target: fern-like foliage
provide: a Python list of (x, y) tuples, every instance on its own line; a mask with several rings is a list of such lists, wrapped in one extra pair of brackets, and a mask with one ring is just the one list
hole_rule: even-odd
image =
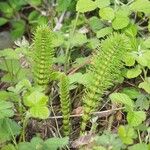
[(64, 74), (61, 74), (60, 77), (60, 82), (59, 87), (60, 93), (61, 109), (63, 117), (63, 128), (64, 134), (65, 136), (69, 135), (71, 127), (70, 126), (70, 107), (71, 103), (70, 105), (69, 89), (69, 81), (68, 77)]
[(52, 67), (54, 54), (54, 50), (52, 46), (52, 39), (54, 35), (48, 26), (40, 26), (42, 27), (38, 27), (35, 33), (33, 47), (33, 62), (34, 60), (33, 69), (34, 79), (36, 84), (41, 85), (47, 85), (49, 83), (49, 79), (52, 72)]
[(99, 103), (104, 93), (109, 87), (113, 85), (114, 80), (116, 80), (119, 76), (121, 72), (120, 69), (121, 69), (123, 65), (122, 60), (127, 50), (128, 44), (126, 37), (123, 35), (115, 33), (106, 39), (107, 40), (102, 41), (101, 46), (97, 52), (93, 57), (92, 62), (91, 60), (91, 65), (88, 70), (89, 72), (92, 76), (92, 78), (88, 87), (86, 88), (85, 93), (83, 97), (83, 114), (81, 126), (81, 133), (85, 131), (85, 129), (86, 125), (90, 118), (90, 113), (95, 110), (98, 105), (99, 107)]

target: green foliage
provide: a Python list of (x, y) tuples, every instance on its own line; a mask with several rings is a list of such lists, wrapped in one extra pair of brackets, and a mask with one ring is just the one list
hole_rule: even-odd
[(69, 135), (71, 127), (70, 126), (70, 109), (71, 105), (69, 93), (69, 81), (68, 77), (64, 74), (60, 75), (60, 82), (59, 89), (61, 105), (61, 109), (63, 117), (63, 131), (66, 136)]
[(149, 148), (147, 147), (149, 146), (144, 143), (139, 143), (137, 144), (136, 144), (132, 146), (129, 147), (129, 150), (148, 150)]
[(133, 140), (137, 137), (136, 133), (133, 127), (128, 126), (124, 126), (123, 125), (119, 126), (118, 132), (119, 136), (124, 144), (133, 144)]
[(33, 92), (26, 96), (25, 95), (24, 102), (25, 106), (28, 106), (29, 108), (29, 112), (32, 118), (33, 117), (43, 119), (47, 119), (49, 116), (50, 112), (47, 106), (48, 98), (49, 97), (45, 96), (42, 92), (37, 91), (33, 91)]
[(144, 14), (149, 14), (150, 12), (150, 8), (149, 10), (150, 6), (150, 2), (147, 0), (137, 0), (133, 2), (130, 6), (131, 9), (135, 11), (142, 12), (146, 13)]
[(113, 103), (118, 103), (116, 104), (120, 103), (125, 105), (131, 109), (132, 110), (134, 106), (133, 102), (128, 95), (121, 93), (112, 93), (110, 96), (110, 98)]
[(25, 150), (30, 149), (35, 150), (39, 149), (46, 150), (57, 150), (58, 148), (62, 148), (66, 145), (68, 144), (68, 137), (62, 138), (50, 138), (44, 141), (39, 137), (36, 137), (32, 138), (31, 142), (25, 142), (19, 143), (18, 148), (18, 150)]
[(127, 119), (128, 123), (132, 126), (137, 126), (141, 124), (146, 118), (146, 116), (145, 112), (141, 111), (130, 111), (127, 115)]
[(53, 33), (48, 26), (42, 26), (37, 28), (34, 38), (33, 55), (33, 68), (34, 80), (36, 84), (41, 85), (46, 85), (48, 84), (50, 80), (50, 76), (52, 73), (52, 69), (54, 53), (53, 45), (52, 40), (54, 35)]
[(92, 81), (91, 79), (90, 84), (87, 88), (85, 92), (85, 94), (83, 98), (83, 104), (84, 102), (83, 108), (84, 114), (82, 118), (83, 120), (81, 126), (81, 130), (84, 131), (86, 126), (87, 121), (90, 119), (90, 113), (95, 110), (99, 102), (99, 101), (103, 94), (105, 90), (106, 90), (111, 86), (113, 81), (117, 79), (120, 74), (120, 69), (122, 68), (121, 57), (121, 56), (126, 54), (126, 49), (128, 49), (126, 36), (118, 34), (115, 34), (109, 37), (101, 43), (101, 51), (97, 51), (97, 54), (93, 56), (92, 63), (90, 64), (92, 64), (89, 69), (89, 73), (90, 71), (92, 75)]
[(114, 10), (110, 7), (106, 7), (102, 9), (101, 8), (99, 14), (102, 19), (107, 20), (113, 20), (115, 15), (114, 12)]
[(150, 94), (150, 83), (148, 79), (147, 81), (145, 81), (139, 84), (139, 88), (141, 88), (145, 90), (146, 92)]
[(98, 38), (105, 37), (107, 35), (111, 34), (113, 30), (111, 27), (106, 27), (104, 28), (103, 28), (100, 30), (96, 32), (97, 39)]
[(23, 69), (20, 63), (19, 59), (23, 52), (16, 51), (18, 50), (16, 49), (17, 50), (9, 49), (3, 49), (5, 50), (1, 50), (0, 53), (1, 64), (0, 69), (6, 72), (6, 74), (2, 77), (1, 81), (6, 82), (12, 83), (16, 83), (25, 78), (29, 76), (28, 69)]
[(2, 119), (0, 119), (0, 132), (1, 130), (0, 135), (0, 144), (6, 141), (11, 140), (13, 136), (15, 136), (19, 135), (21, 127), (14, 121), (10, 119), (6, 118)]
[[(108, 132), (104, 132), (101, 136), (97, 136), (96, 139), (96, 144), (99, 145), (106, 147), (111, 147), (112, 149), (113, 150), (120, 150), (123, 145), (123, 144), (119, 138), (117, 134), (112, 134)], [(105, 148), (104, 150), (106, 150)]]
[(14, 111), (12, 110), (13, 106), (13, 104), (9, 102), (4, 101), (0, 101), (0, 119), (3, 119), (7, 117), (12, 117), (14, 115)]
[[(0, 48), (11, 46), (12, 42), (8, 45), (8, 38), (4, 36), (9, 33), (11, 40), (17, 40), (13, 46), (14, 49), (8, 48), (0, 51), (0, 77), (1, 79), (0, 88), (2, 88), (0, 92), (0, 149), (5, 150), (24, 150), (31, 149), (48, 150), (65, 149), (68, 142), (69, 138), (57, 138), (61, 129), (65, 136), (71, 137), (71, 143), (66, 149), (71, 149), (71, 144), (76, 142), (77, 147), (84, 146), (80, 149), (105, 150), (137, 150), (146, 150), (150, 149), (150, 134), (149, 121), (150, 95), (150, 78), (149, 74), (150, 64), (150, 36), (149, 38), (150, 24), (149, 18), (150, 10), (150, 0), (144, 0), (54, 0), (0, 0)], [(82, 116), (81, 133), (87, 129), (89, 134), (80, 137), (77, 141), (72, 140), (78, 138), (79, 124), (77, 117)], [(91, 120), (91, 127), (86, 128), (86, 123)], [(33, 44), (29, 44), (32, 40), (32, 33), (35, 34)], [(63, 128), (61, 128), (61, 119), (58, 118), (63, 118)], [(53, 112), (50, 116), (50, 108), (54, 108)], [(52, 106), (47, 102), (52, 99)], [(58, 93), (60, 97), (60, 107), (58, 100)], [(94, 112), (98, 108), (101, 112)], [(72, 125), (74, 131), (70, 133)], [(71, 113), (72, 122), (70, 122), (70, 115)], [(129, 52), (128, 45), (131, 45)], [(18, 39), (24, 35), (23, 39)], [(69, 111), (71, 106), (73, 111)], [(59, 115), (61, 110), (62, 116)], [(98, 107), (102, 104), (102, 108)], [(99, 119), (102, 115), (103, 119)], [(90, 117), (93, 113), (93, 118)]]
[(77, 2), (76, 9), (77, 11), (83, 13), (88, 11), (92, 11), (93, 10), (97, 7), (95, 2), (91, 0), (80, 0)]

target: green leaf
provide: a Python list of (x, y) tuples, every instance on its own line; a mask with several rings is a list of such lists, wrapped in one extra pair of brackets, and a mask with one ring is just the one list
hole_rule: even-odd
[(129, 147), (128, 150), (148, 150), (148, 145), (145, 143), (137, 143), (139, 144), (134, 144), (134, 145)]
[(146, 119), (146, 115), (145, 112), (141, 111), (131, 111), (129, 112), (128, 112), (127, 116), (127, 120), (130, 125), (134, 127), (139, 125)]
[(115, 16), (114, 11), (111, 7), (106, 7), (101, 9), (100, 8), (99, 15), (100, 17), (105, 20), (113, 20)]
[(135, 103), (137, 109), (138, 107), (139, 109), (140, 110), (148, 110), (150, 106), (150, 104), (149, 97), (143, 94), (142, 94), (139, 96), (138, 97)]
[(137, 55), (138, 56), (135, 56), (136, 61), (143, 66), (145, 66), (149, 67), (150, 57), (150, 51), (146, 50), (142, 50), (144, 51), (139, 51)]
[(39, 105), (35, 106), (34, 106), (29, 109), (29, 111), (32, 117), (37, 118), (43, 119), (47, 119), (49, 117), (50, 113), (49, 109), (45, 106)]
[(128, 79), (134, 78), (138, 76), (142, 73), (142, 71), (140, 67), (136, 66), (136, 67), (132, 69), (128, 69), (127, 72), (127, 78), (130, 78)]
[(112, 27), (116, 30), (122, 29), (128, 26), (130, 20), (129, 19), (128, 15), (130, 14), (129, 9), (128, 7), (121, 7), (115, 14), (115, 18), (112, 22)]
[(0, 2), (0, 12), (1, 10), (4, 14), (4, 16), (9, 18), (9, 17), (13, 16), (13, 8), (11, 8), (7, 2)]
[(92, 30), (95, 32), (99, 30), (104, 27), (104, 24), (103, 23), (98, 17), (94, 16), (89, 19), (89, 24)]
[(140, 93), (136, 88), (132, 87), (125, 87), (127, 88), (123, 88), (122, 93), (123, 93), (127, 95), (132, 99), (134, 99), (139, 98), (137, 97), (141, 94)]
[[(97, 136), (94, 138), (96, 143), (94, 144), (97, 145), (98, 145), (106, 147), (111, 147), (112, 149), (113, 150), (120, 150), (123, 145), (123, 144), (117, 134), (114, 134), (110, 132), (106, 131), (105, 130), (101, 136)], [(102, 149), (97, 149), (100, 150)]]
[(133, 139), (137, 138), (136, 137), (136, 132), (133, 130), (135, 129), (129, 126), (125, 126), (121, 125), (122, 126), (119, 126), (118, 132), (119, 136), (124, 144), (133, 144)]
[(58, 0), (58, 4), (57, 9), (58, 11), (62, 11), (63, 12), (67, 10), (70, 5), (72, 1), (70, 0)]
[(78, 0), (76, 7), (76, 11), (83, 13), (86, 12), (91, 11), (95, 9), (96, 9), (97, 6), (95, 2), (91, 0)]
[(150, 1), (148, 0), (137, 0), (133, 2), (130, 6), (130, 7), (133, 11), (144, 12), (145, 14), (149, 14), (150, 12)]
[(108, 35), (113, 32), (113, 29), (110, 27), (107, 27), (103, 28), (100, 30), (96, 32), (96, 34), (97, 38), (101, 38), (107, 35)]
[(133, 66), (135, 63), (135, 59), (132, 55), (131, 53), (127, 53), (124, 58), (125, 65), (128, 66)]
[(70, 84), (78, 83), (79, 81), (82, 77), (83, 76), (82, 73), (75, 73), (71, 75), (69, 75), (69, 80)]
[(46, 146), (44, 145), (44, 141), (39, 137), (33, 137), (30, 143), (28, 142), (22, 142), (18, 144), (18, 150), (28, 150), (26, 149), (33, 150), (48, 150)]
[(35, 91), (33, 92), (29, 95), (25, 96), (24, 100), (24, 104), (29, 107), (38, 106), (36, 105), (45, 106), (46, 105), (48, 101), (48, 97), (46, 96), (44, 96), (46, 95), (38, 91)]
[(0, 141), (3, 142), (10, 140), (11, 140), (12, 136), (15, 136), (19, 134), (20, 132), (21, 127), (14, 121), (10, 119), (4, 118), (6, 119), (0, 119)]
[(54, 137), (56, 138), (51, 138), (46, 140), (45, 143), (47, 145), (49, 149), (50, 150), (57, 150), (58, 148), (62, 148), (66, 145), (68, 144), (69, 138), (67, 137), (62, 138), (58, 138)]
[(150, 37), (146, 39), (143, 43), (143, 44), (146, 48), (150, 48)]
[(127, 36), (134, 37), (137, 35), (137, 30), (138, 32), (137, 25), (135, 24), (129, 24), (125, 29), (124, 27), (123, 31)]
[(30, 150), (28, 149), (32, 150), (31, 149), (34, 150), (35, 150), (34, 146), (28, 142), (22, 142), (18, 144), (18, 150), (28, 150), (26, 149)]
[(18, 21), (13, 21), (12, 24), (12, 29), (11, 34), (14, 39), (20, 38), (24, 33), (25, 31), (25, 24), (24, 20), (20, 20)]
[(113, 94), (109, 94), (111, 95), (109, 96), (112, 102), (115, 103), (120, 103), (125, 105), (131, 108), (132, 109), (134, 105), (133, 106), (133, 101), (131, 100), (129, 96), (123, 93), (111, 93)]
[(36, 6), (38, 6), (42, 4), (42, 0), (25, 0), (30, 4)]
[(116, 16), (114, 20), (112, 22), (112, 27), (116, 30), (122, 29), (126, 27), (129, 23), (129, 18), (126, 16)]
[(85, 44), (87, 42), (88, 42), (86, 35), (79, 33), (75, 33), (74, 37), (73, 38), (72, 40), (71, 38), (71, 42), (72, 46), (77, 46)]
[(2, 119), (8, 117), (12, 117), (14, 115), (14, 111), (12, 110), (13, 106), (13, 104), (9, 102), (4, 101), (0, 101), (0, 119)]
[(0, 57), (5, 57), (5, 59), (19, 59), (19, 56), (16, 51), (10, 48), (2, 50), (0, 52)]
[(26, 89), (30, 90), (29, 89), (31, 88), (31, 84), (29, 80), (25, 79), (21, 80), (15, 87), (16, 88), (13, 87), (9, 87), (8, 90), (13, 92), (17, 94), (19, 94)]
[(16, 148), (11, 144), (7, 144), (9, 145), (5, 145), (1, 150), (16, 150)]
[(145, 81), (141, 83), (140, 83), (138, 87), (143, 89), (148, 93), (150, 94), (150, 82), (146, 81)]
[(100, 40), (96, 38), (92, 38), (88, 40), (90, 41), (89, 42), (87, 46), (91, 49), (96, 49), (100, 44)]
[(36, 91), (32, 92), (30, 95), (26, 95), (24, 99), (24, 104), (29, 107), (30, 107), (29, 111), (31, 116), (37, 118), (43, 119), (47, 119), (49, 116), (50, 112), (48, 108), (47, 107), (48, 97), (44, 94), (38, 91)]
[(0, 17), (0, 26), (1, 26), (8, 22), (8, 20), (6, 18)]
[(95, 1), (96, 5), (100, 8), (103, 8), (109, 6), (110, 4), (110, 0), (97, 0)]
[(37, 19), (39, 18), (40, 14), (39, 12), (34, 10), (34, 11), (31, 12), (28, 17), (29, 23), (32, 24), (37, 23)]

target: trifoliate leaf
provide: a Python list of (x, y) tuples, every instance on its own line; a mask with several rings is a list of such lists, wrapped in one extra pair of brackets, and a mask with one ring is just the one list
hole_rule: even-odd
[(77, 3), (76, 7), (76, 11), (83, 13), (86, 12), (91, 11), (95, 9), (96, 9), (97, 6), (95, 2), (91, 0), (79, 0)]
[(130, 125), (135, 127), (136, 126), (140, 125), (146, 118), (146, 115), (144, 111), (129, 111), (127, 115), (127, 120)]
[(99, 13), (100, 17), (104, 20), (113, 20), (115, 16), (114, 11), (111, 7), (106, 7), (101, 9), (100, 9)]
[(98, 38), (100, 38), (105, 36), (113, 32), (113, 29), (110, 27), (106, 27), (104, 28), (103, 28), (100, 30), (96, 32), (97, 39)]
[(45, 106), (48, 101), (48, 97), (46, 96), (44, 96), (46, 95), (38, 91), (35, 91), (30, 94), (31, 95), (25, 96), (24, 101), (24, 103), (25, 105), (30, 107), (38, 105)]

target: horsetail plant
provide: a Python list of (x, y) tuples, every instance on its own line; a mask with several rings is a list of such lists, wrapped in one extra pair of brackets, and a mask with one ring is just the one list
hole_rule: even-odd
[(103, 95), (106, 90), (113, 85), (113, 81), (117, 79), (119, 76), (121, 72), (121, 68), (123, 67), (122, 59), (126, 52), (129, 47), (127, 46), (128, 44), (127, 39), (125, 35), (115, 33), (106, 39), (107, 40), (102, 41), (101, 46), (93, 57), (91, 61), (91, 65), (87, 71), (91, 74), (92, 78), (89, 85), (85, 90), (85, 93), (83, 97), (83, 113), (81, 127), (81, 134), (85, 131), (86, 125), (90, 118), (90, 113), (95, 110), (99, 103), (102, 98)]
[(48, 84), (50, 79), (50, 76), (52, 72), (53, 59), (54, 55), (54, 50), (52, 46), (52, 40), (54, 35), (48, 26), (42, 26), (38, 27), (35, 33), (33, 47), (33, 68), (34, 80), (37, 85), (43, 85), (43, 86)]
[(60, 77), (59, 92), (60, 94), (61, 108), (62, 113), (63, 117), (63, 131), (65, 136), (68, 136), (70, 132), (71, 127), (70, 126), (70, 107), (71, 103), (70, 105), (69, 89), (69, 81), (68, 77), (64, 74), (61, 74)]

